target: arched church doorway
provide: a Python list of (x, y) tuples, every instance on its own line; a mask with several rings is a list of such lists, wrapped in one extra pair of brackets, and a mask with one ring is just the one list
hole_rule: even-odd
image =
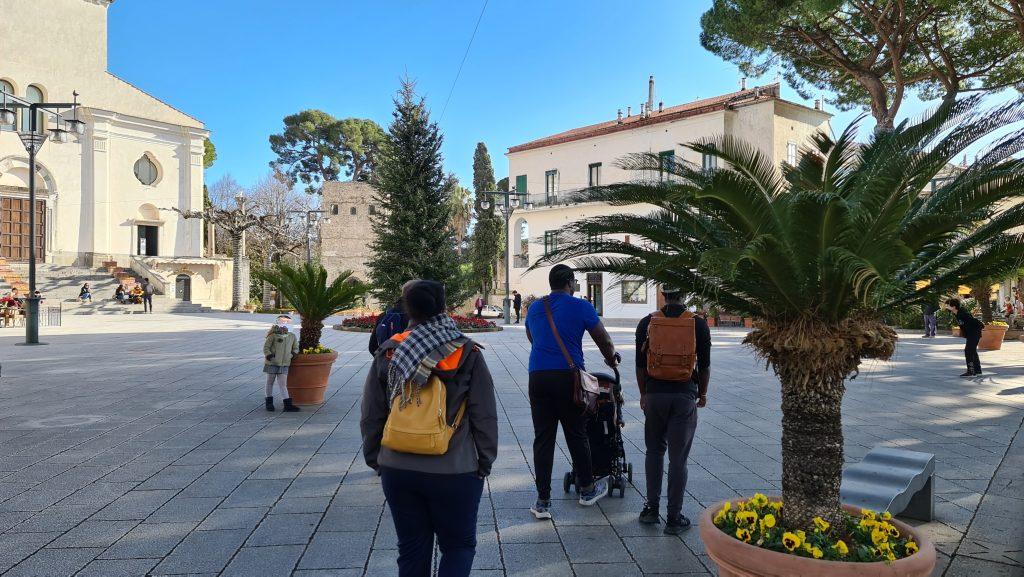
[(191, 276), (184, 274), (180, 274), (176, 276), (175, 285), (175, 296), (178, 300), (187, 301), (191, 301)]

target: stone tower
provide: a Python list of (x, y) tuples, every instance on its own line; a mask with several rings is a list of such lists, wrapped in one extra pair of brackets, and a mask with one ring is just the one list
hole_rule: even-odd
[(375, 191), (370, 184), (363, 182), (326, 182), (323, 187), (323, 207), (331, 221), (321, 223), (321, 261), (332, 281), (341, 271), (352, 270), (359, 279), (367, 280), (367, 262), (371, 256), (370, 245), (374, 238), (370, 216), (376, 213), (377, 208), (374, 203)]

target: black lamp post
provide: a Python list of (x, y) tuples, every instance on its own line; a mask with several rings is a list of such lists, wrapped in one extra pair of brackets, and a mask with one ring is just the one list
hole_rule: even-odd
[[(36, 156), (47, 139), (38, 126), (38, 111), (46, 111), (53, 115), (55, 126), (48, 130), (50, 140), (56, 143), (67, 143), (71, 134), (78, 136), (85, 135), (85, 123), (77, 118), (79, 104), (77, 100), (79, 93), (73, 92), (74, 101), (70, 103), (32, 103), (0, 91), (0, 124), (11, 124), (15, 119), (14, 109), (18, 108), (23, 109), (23, 114), (29, 114), (28, 131), (18, 131), (19, 136), (28, 154), (29, 162), (29, 287), (26, 299), (26, 345), (39, 344), (39, 299), (36, 295)], [(73, 115), (71, 119), (64, 119), (60, 111), (70, 109)]]
[[(508, 226), (514, 212), (521, 206), (526, 209), (532, 208), (532, 203), (528, 201), (526, 193), (517, 193), (514, 187), (509, 191), (484, 191), (477, 203), (478, 209), (485, 211), (490, 210), (492, 206), (504, 217), (505, 230), (508, 235)], [(503, 300), (503, 305), (505, 324), (511, 324), (510, 261), (509, 239), (506, 237), (505, 248), (505, 296)]]
[(312, 230), (314, 225), (322, 220), (325, 223), (330, 223), (330, 217), (317, 218), (315, 215), (326, 214), (325, 210), (310, 209), (312, 210), (289, 210), (287, 214), (300, 214), (304, 215), (306, 228), (307, 263), (312, 263)]

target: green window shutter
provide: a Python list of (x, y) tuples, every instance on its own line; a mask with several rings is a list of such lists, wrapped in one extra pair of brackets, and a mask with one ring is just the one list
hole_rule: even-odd
[(669, 150), (667, 151), (663, 151), (659, 153), (659, 179), (663, 181), (667, 179), (671, 179), (671, 174), (674, 169), (674, 150)]
[(549, 254), (557, 249), (557, 235), (557, 231), (545, 231), (544, 236), (544, 247), (545, 255)]
[(528, 193), (527, 186), (527, 175), (517, 175), (515, 182), (516, 191), (519, 193), (524, 194)]

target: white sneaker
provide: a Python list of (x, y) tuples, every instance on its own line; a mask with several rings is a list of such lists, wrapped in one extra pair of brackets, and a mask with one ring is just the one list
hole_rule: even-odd
[(530, 509), (530, 511), (536, 519), (540, 520), (551, 519), (552, 517), (550, 510), (550, 500), (547, 501), (538, 499)]
[(580, 505), (585, 506), (592, 506), (608, 494), (608, 486), (607, 482), (602, 480), (603, 481), (596, 481), (593, 488), (587, 492), (581, 492), (579, 502)]

